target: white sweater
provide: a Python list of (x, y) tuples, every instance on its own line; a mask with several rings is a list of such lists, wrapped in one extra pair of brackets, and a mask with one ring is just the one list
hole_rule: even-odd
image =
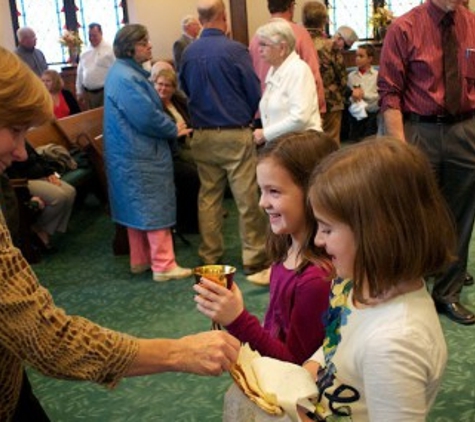
[(315, 81), (314, 77), (308, 65), (293, 51), (278, 68), (271, 67), (266, 78), (266, 87), (259, 105), (265, 140), (270, 141), (286, 133), (313, 129), (318, 131), (322, 131)]

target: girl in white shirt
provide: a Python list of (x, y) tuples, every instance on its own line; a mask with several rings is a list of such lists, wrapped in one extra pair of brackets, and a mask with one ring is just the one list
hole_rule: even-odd
[(417, 148), (393, 139), (386, 138), (361, 143), (338, 151), (322, 162), (315, 171), (309, 192), (310, 200), (318, 225), (315, 244), (324, 248), (331, 257), (338, 277), (333, 284), (324, 345), (304, 365), (316, 379), (319, 394), (313, 414), (302, 415), (303, 420), (386, 421), (425, 421), (436, 396), (446, 364), (447, 354), (446, 345), (434, 304), (424, 282), (424, 275), (436, 272), (451, 261), (454, 251), (454, 235), (452, 223), (427, 160)]

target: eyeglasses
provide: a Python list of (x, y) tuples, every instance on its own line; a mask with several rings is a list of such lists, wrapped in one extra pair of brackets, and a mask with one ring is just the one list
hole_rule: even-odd
[(155, 82), (154, 84), (156, 87), (163, 88), (173, 88), (174, 86), (170, 83), (159, 82)]

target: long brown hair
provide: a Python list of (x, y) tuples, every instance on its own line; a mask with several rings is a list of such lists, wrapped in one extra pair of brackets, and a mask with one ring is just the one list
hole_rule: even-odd
[[(312, 131), (288, 133), (268, 143), (259, 151), (258, 163), (270, 158), (274, 160), (288, 172), (295, 184), (301, 188), (306, 199), (311, 175), (316, 165), (325, 157), (339, 148), (335, 141), (324, 134), (313, 130)], [(310, 204), (306, 200), (303, 206), (305, 207), (306, 233), (302, 248), (298, 253), (302, 257), (298, 270), (302, 269), (311, 262), (330, 266), (327, 255), (321, 248), (316, 247), (314, 243), (317, 227)], [(285, 261), (291, 242), (290, 234), (278, 235), (269, 231), (267, 239), (267, 249), (270, 259), (275, 262)]]

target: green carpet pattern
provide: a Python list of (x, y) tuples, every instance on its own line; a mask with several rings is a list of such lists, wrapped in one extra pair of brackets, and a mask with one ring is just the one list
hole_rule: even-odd
[[(60, 250), (57, 254), (49, 256), (33, 267), (40, 280), (53, 294), (56, 304), (71, 314), (79, 314), (107, 327), (143, 337), (177, 337), (209, 329), (210, 322), (196, 310), (193, 300), (192, 279), (154, 284), (150, 274), (130, 275), (128, 257), (115, 257), (112, 253), (113, 224), (98, 204), (91, 200), (74, 213), (68, 233), (57, 237), (55, 241)], [(92, 422), (213, 421), (220, 422), (223, 396), (231, 381), (228, 375), (216, 378), (179, 374), (165, 374), (125, 379), (112, 391), (88, 382), (53, 380), (29, 369), (29, 374), (34, 390), (53, 422), (87, 421)], [(428, 420), (432, 422), (475, 422), (475, 326), (465, 327), (453, 323), (441, 317), (449, 349), (449, 361), (442, 388)], [(226, 207), (231, 213), (225, 221), (225, 240), (228, 247), (223, 261), (238, 267), (236, 280), (243, 291), (247, 308), (261, 318), (268, 303), (268, 288), (254, 286), (245, 280), (242, 270), (237, 232), (238, 222), (232, 200), (226, 200)], [(191, 267), (200, 264), (196, 253), (199, 242), (199, 235), (186, 235), (193, 245), (187, 246), (177, 239), (176, 244), (177, 261), (180, 265)], [(462, 297), (464, 303), (475, 309), (475, 286), (465, 288)], [(475, 273), (475, 249), (472, 247), (470, 270)]]

